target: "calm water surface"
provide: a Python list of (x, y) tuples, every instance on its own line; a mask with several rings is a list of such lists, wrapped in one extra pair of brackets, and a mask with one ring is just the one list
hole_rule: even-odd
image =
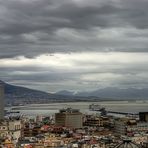
[(105, 110), (114, 111), (124, 112), (131, 113), (136, 113), (144, 111), (148, 111), (148, 101), (138, 101), (134, 102), (122, 101), (106, 101), (102, 102), (77, 102), (63, 103), (59, 103), (41, 104), (33, 104), (19, 107), (15, 110), (20, 111), (21, 114), (24, 114), (30, 116), (41, 115), (46, 116), (53, 115), (61, 109), (70, 107), (76, 109), (80, 109), (81, 112), (87, 114), (92, 114), (97, 112), (95, 112), (89, 111), (89, 105), (95, 103), (93, 104), (98, 104), (107, 109)]

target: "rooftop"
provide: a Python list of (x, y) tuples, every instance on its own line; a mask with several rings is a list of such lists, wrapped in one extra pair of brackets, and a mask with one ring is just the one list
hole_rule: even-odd
[(79, 109), (76, 109), (68, 108), (66, 109), (62, 109), (61, 108), (60, 113), (79, 113)]
[(128, 139), (124, 140), (122, 141), (124, 142), (122, 142), (115, 147), (116, 148), (141, 148), (141, 147), (130, 140)]

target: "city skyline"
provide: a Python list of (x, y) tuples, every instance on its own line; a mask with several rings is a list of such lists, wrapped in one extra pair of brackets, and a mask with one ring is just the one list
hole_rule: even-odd
[(148, 0), (91, 0), (93, 1), (86, 0), (12, 0), (14, 1), (6, 0), (4, 1), (0, 0), (0, 73), (0, 79), (11, 84), (18, 85), (50, 92), (55, 92), (61, 90), (69, 90), (76, 91), (93, 90), (108, 87), (131, 88), (148, 88), (148, 70), (147, 66), (148, 62), (148, 50), (147, 46), (148, 40), (148, 13), (147, 8), (148, 4)]

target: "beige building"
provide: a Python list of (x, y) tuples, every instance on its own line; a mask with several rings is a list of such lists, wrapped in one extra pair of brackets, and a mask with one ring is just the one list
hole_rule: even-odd
[(19, 137), (21, 137), (21, 121), (19, 120), (10, 120), (8, 121), (4, 121), (0, 123), (0, 136), (1, 138), (5, 137), (9, 137), (7, 138), (14, 140), (12, 141), (17, 142)]
[(1, 121), (4, 117), (4, 84), (1, 80), (0, 82), (0, 119)]
[(83, 125), (86, 126), (96, 126), (94, 127), (99, 126), (99, 127), (103, 126), (103, 119), (101, 117), (97, 117), (92, 115), (86, 115), (85, 118), (85, 120)]
[(116, 119), (115, 122), (114, 128), (116, 133), (120, 135), (124, 135), (127, 134), (127, 128), (128, 124), (130, 126), (135, 126), (137, 123), (135, 119), (130, 119), (125, 117), (124, 119), (124, 117), (122, 118)]
[(13, 139), (17, 141), (20, 136), (21, 138), (21, 121), (19, 120), (11, 120), (13, 121), (9, 121), (8, 124), (9, 129), (9, 133), (13, 138)]
[(74, 128), (82, 128), (82, 121), (83, 123), (82, 118), (82, 114), (83, 113), (79, 112), (79, 110), (68, 108), (69, 109), (64, 109), (60, 110), (60, 112), (55, 114), (55, 124), (58, 126), (62, 126)]
[(108, 126), (110, 123), (109, 119), (110, 118), (101, 116), (97, 117), (99, 116), (89, 115), (85, 115), (84, 120), (84, 121), (83, 125), (86, 126), (90, 126), (99, 127)]
[(8, 127), (7, 122), (0, 122), (0, 138), (6, 137), (8, 134)]

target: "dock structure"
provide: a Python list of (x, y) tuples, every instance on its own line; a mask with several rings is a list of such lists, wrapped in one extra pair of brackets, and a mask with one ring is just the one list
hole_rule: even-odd
[(107, 113), (119, 114), (124, 115), (138, 115), (138, 113), (129, 113), (125, 112), (113, 111), (107, 111)]
[(101, 115), (107, 115), (108, 113), (115, 114), (126, 115), (130, 115), (128, 116), (132, 115), (130, 116), (138, 115), (138, 113), (132, 113), (124, 112), (116, 111), (112, 111), (106, 110), (106, 108), (105, 107), (101, 107), (101, 105), (96, 104), (92, 104), (89, 106), (89, 110), (92, 111), (96, 111), (101, 112)]

